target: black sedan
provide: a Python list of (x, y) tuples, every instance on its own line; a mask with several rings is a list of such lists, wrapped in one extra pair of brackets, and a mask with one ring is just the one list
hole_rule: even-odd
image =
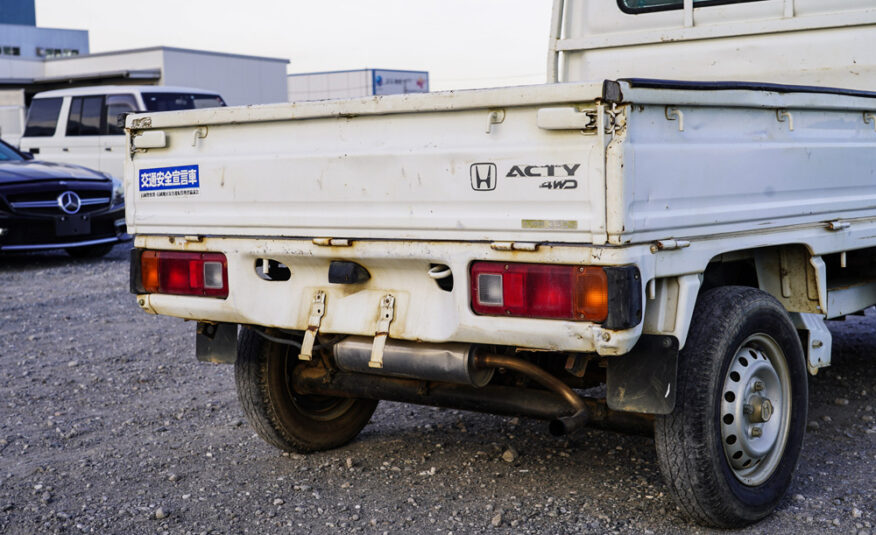
[(121, 181), (103, 173), (79, 166), (36, 161), (29, 154), (20, 152), (0, 140), (0, 252), (13, 251), (27, 251), (62, 248), (75, 257), (95, 257), (107, 254), (116, 243), (130, 239), (126, 232), (123, 187)]

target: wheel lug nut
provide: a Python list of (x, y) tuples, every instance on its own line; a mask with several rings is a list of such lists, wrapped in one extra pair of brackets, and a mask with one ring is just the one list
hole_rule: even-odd
[(751, 436), (754, 437), (758, 437), (762, 436), (762, 431), (760, 428), (756, 427), (751, 429)]
[(757, 392), (759, 391), (763, 391), (765, 386), (763, 382), (761, 381), (755, 381), (752, 387), (753, 391)]

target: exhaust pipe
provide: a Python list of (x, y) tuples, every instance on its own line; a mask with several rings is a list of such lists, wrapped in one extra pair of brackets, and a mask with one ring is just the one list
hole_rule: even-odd
[[(394, 378), (343, 372), (331, 373), (320, 367), (297, 366), (292, 377), (295, 392), (305, 395), (310, 395), (394, 401), (504, 415), (527, 417), (550, 421), (558, 421), (557, 415), (570, 413), (570, 407), (567, 401), (554, 392), (543, 389), (490, 385), (481, 388), (445, 383), (429, 383), (428, 388), (424, 388), (423, 382), (412, 379)], [(608, 410), (604, 399), (581, 398), (588, 408), (589, 419), (585, 426), (652, 437), (654, 416)]]
[(478, 387), (486, 386), (493, 377), (495, 369), (478, 367), (475, 361), (476, 348), (471, 344), (460, 343), (438, 344), (427, 344), (395, 340), (387, 340), (383, 353), (383, 368), (369, 368), (373, 341), (370, 337), (348, 337), (333, 346), (334, 361), (341, 371), (468, 385)]
[(369, 337), (349, 337), (332, 346), (335, 364), (342, 372), (355, 373), (465, 385), (481, 388), (489, 383), (497, 368), (509, 369), (525, 375), (562, 397), (574, 411), (571, 415), (556, 417), (549, 424), (549, 433), (559, 436), (571, 433), (587, 424), (590, 417), (588, 408), (583, 399), (561, 380), (535, 365), (519, 358), (500, 355), (478, 353), (474, 345), (465, 343), (427, 344), (387, 339), (383, 354), (383, 368), (373, 368), (369, 366), (373, 342)]
[(531, 378), (545, 387), (561, 395), (574, 409), (575, 413), (570, 416), (560, 417), (551, 421), (549, 425), (549, 432), (555, 436), (561, 436), (572, 432), (586, 425), (589, 419), (589, 413), (588, 408), (583, 399), (575, 393), (573, 389), (551, 374), (531, 363), (518, 358), (499, 355), (486, 354), (476, 356), (476, 362), (478, 366), (495, 368), (499, 367), (514, 370)]
[(586, 426), (590, 420), (588, 410), (580, 410), (570, 416), (567, 416), (554, 419), (548, 424), (549, 432), (554, 436), (561, 436), (573, 433), (575, 431)]

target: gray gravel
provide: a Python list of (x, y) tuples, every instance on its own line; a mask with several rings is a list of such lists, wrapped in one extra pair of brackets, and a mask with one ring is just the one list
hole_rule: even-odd
[[(665, 490), (650, 439), (588, 429), (564, 441), (548, 436), (542, 422), (382, 402), (369, 425), (352, 444), (334, 451), (304, 456), (282, 454), (259, 440), (248, 427), (235, 398), (232, 367), (197, 363), (194, 357), (194, 324), (141, 313), (127, 289), (127, 246), (119, 246), (104, 260), (73, 260), (59, 253), (0, 256), (0, 534), (66, 533), (458, 533), (713, 533), (681, 519)], [(786, 500), (774, 515), (740, 533), (876, 533), (876, 430), (873, 392), (876, 388), (876, 312), (830, 324), (834, 337), (834, 366), (810, 380), (811, 399), (807, 438), (797, 476)]]

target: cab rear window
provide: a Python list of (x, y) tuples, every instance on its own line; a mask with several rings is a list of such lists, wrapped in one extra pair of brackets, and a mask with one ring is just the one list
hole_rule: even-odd
[(25, 130), (23, 137), (49, 137), (54, 135), (58, 120), (63, 99), (61, 98), (46, 98), (42, 99), (34, 99), (28, 112)]
[[(684, 0), (618, 0), (618, 5), (623, 12), (631, 14), (647, 13), (648, 12), (672, 10), (679, 10), (683, 8)], [(693, 0), (694, 7), (705, 7), (709, 6), (760, 1), (765, 0)]]

